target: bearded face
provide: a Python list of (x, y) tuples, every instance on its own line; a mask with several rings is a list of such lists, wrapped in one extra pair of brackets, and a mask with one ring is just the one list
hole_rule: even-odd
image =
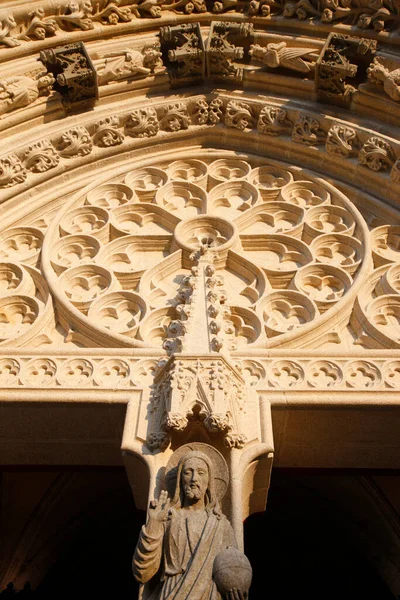
[(184, 463), (182, 471), (182, 485), (185, 497), (189, 502), (195, 502), (205, 496), (209, 482), (209, 476), (207, 464), (199, 458), (190, 458)]

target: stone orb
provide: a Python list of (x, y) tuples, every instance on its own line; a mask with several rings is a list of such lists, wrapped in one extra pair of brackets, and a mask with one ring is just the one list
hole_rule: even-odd
[(228, 547), (216, 556), (213, 565), (213, 578), (221, 595), (224, 596), (233, 588), (240, 590), (243, 595), (247, 594), (251, 584), (252, 578), (252, 568), (250, 563), (246, 556), (240, 551), (232, 547)]

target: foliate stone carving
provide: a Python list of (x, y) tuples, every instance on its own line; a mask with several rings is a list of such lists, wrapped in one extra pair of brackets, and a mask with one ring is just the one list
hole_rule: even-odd
[(202, 82), (205, 77), (205, 51), (199, 23), (194, 23), (175, 26), (165, 26), (160, 29), (160, 37), (162, 53), (168, 59), (167, 64), (169, 76), (172, 86), (182, 85), (186, 84), (195, 85)]
[(49, 140), (43, 140), (31, 146), (30, 145), (24, 155), (24, 165), (26, 169), (35, 172), (44, 172), (59, 165), (60, 157), (54, 147)]
[(160, 48), (158, 44), (151, 44), (146, 46), (140, 51), (130, 48), (111, 52), (95, 62), (95, 65), (99, 80), (99, 84), (102, 85), (115, 81), (124, 80), (128, 80), (149, 75), (153, 73), (162, 64)]
[(160, 450), (161, 452), (166, 450), (170, 444), (171, 438), (169, 434), (165, 432), (154, 432), (150, 433), (147, 439), (146, 444), (150, 450), (150, 451), (154, 452)]
[(82, 126), (76, 126), (63, 134), (60, 139), (56, 147), (60, 155), (64, 158), (72, 158), (78, 156), (84, 156), (91, 153), (93, 147), (93, 143), (90, 135), (86, 128)]
[(148, 108), (138, 109), (133, 111), (129, 116), (125, 124), (125, 132), (132, 137), (144, 138), (145, 137), (153, 137), (159, 132), (159, 123), (156, 110), (150, 107)]
[(44, 65), (49, 73), (55, 77), (56, 81), (53, 88), (60, 93), (63, 99), (64, 105), (67, 109), (73, 108), (82, 104), (87, 105), (91, 105), (98, 98), (98, 88), (96, 71), (83, 43), (81, 42), (40, 51), (40, 60)]
[(257, 129), (259, 133), (263, 133), (269, 135), (279, 135), (292, 128), (292, 123), (288, 118), (286, 110), (274, 106), (266, 105), (261, 108), (257, 124)]
[(397, 159), (394, 164), (390, 173), (390, 176), (392, 180), (396, 182), (400, 182), (400, 159)]
[(208, 123), (209, 119), (209, 105), (206, 99), (200, 99), (195, 102), (192, 114), (196, 123), (196, 120), (199, 125), (204, 125)]
[(209, 120), (210, 124), (217, 124), (222, 120), (223, 112), (223, 100), (217, 97), (217, 98), (212, 99), (209, 105)]
[[(160, 600), (168, 595), (168, 589), (178, 589), (182, 598), (202, 594), (208, 597), (227, 597), (246, 598), (251, 583), (252, 573), (250, 564), (244, 554), (237, 549), (237, 543), (232, 526), (220, 510), (220, 502), (227, 488), (229, 478), (227, 465), (221, 454), (208, 444), (195, 443), (182, 446), (173, 454), (166, 468), (166, 486), (169, 491), (162, 491), (158, 499), (151, 501), (148, 513), (148, 519), (141, 531), (133, 560), (133, 573), (137, 580), (144, 585), (144, 595), (148, 596), (148, 589), (157, 583), (157, 572), (162, 569), (166, 574), (154, 598)], [(187, 559), (189, 547), (190, 558), (184, 571), (175, 572), (171, 565), (180, 564)], [(192, 547), (190, 539), (195, 530), (201, 531), (198, 541)], [(191, 512), (190, 523), (187, 516)]]
[(246, 439), (243, 434), (239, 435), (241, 419), (246, 412), (246, 390), (244, 381), (241, 375), (234, 366), (221, 357), (215, 358), (202, 356), (182, 357), (172, 357), (155, 377), (155, 387), (152, 399), (152, 411), (157, 410), (162, 417), (161, 425), (164, 432), (183, 432), (188, 426), (190, 421), (199, 420), (209, 432), (233, 436), (232, 440), (238, 438), (234, 444), (244, 445)]
[(27, 176), (27, 172), (18, 157), (14, 154), (7, 155), (7, 157), (0, 159), (0, 187), (9, 187), (19, 183), (21, 183), (25, 180)]
[(160, 121), (160, 129), (167, 131), (178, 131), (184, 129), (188, 129), (191, 122), (190, 117), (187, 111), (187, 107), (183, 103), (179, 103), (170, 104), (163, 108), (163, 115)]
[(300, 115), (294, 124), (292, 132), (292, 137), (293, 141), (312, 146), (320, 144), (324, 135), (320, 128), (319, 121), (313, 117), (306, 115)]
[(67, 31), (72, 31), (78, 29), (85, 31), (93, 29), (94, 25), (92, 19), (92, 15), (93, 9), (90, 0), (80, 0), (71, 2), (64, 7), (57, 7), (56, 18), (57, 22)]
[(279, 68), (283, 68), (297, 72), (303, 73), (309, 73), (314, 69), (316, 61), (318, 58), (318, 53), (315, 48), (287, 47), (286, 41), (277, 43), (270, 43), (264, 47), (257, 44), (251, 45), (249, 53), (254, 61), (259, 62), (263, 65), (271, 69)]
[(45, 17), (45, 12), (42, 8), (38, 8), (28, 14), (29, 20), (24, 31), (17, 37), (20, 39), (31, 41), (31, 39), (42, 40), (46, 37), (55, 35), (57, 31), (57, 24), (55, 19)]
[(0, 44), (9, 47), (15, 47), (20, 45), (21, 43), (17, 38), (17, 37), (12, 35), (11, 31), (18, 26), (11, 12), (7, 14), (3, 16), (0, 21)]
[(96, 146), (105, 147), (115, 146), (122, 143), (124, 139), (124, 135), (120, 129), (120, 124), (118, 116), (109, 116), (94, 125), (93, 142)]
[(98, 21), (104, 24), (116, 25), (120, 22), (130, 22), (133, 16), (130, 7), (122, 7), (121, 4), (122, 0), (106, 0), (105, 6), (101, 9), (99, 9), (99, 5), (97, 5), (97, 9), (92, 18), (94, 21)]
[(346, 106), (351, 102), (351, 98), (356, 88), (349, 83), (356, 75), (366, 71), (376, 51), (376, 42), (372, 40), (331, 33), (328, 38), (320, 57), (318, 61), (317, 80), (317, 89), (320, 99), (345, 105)]
[(226, 106), (225, 119), (225, 123), (227, 126), (236, 128), (242, 131), (253, 128), (254, 122), (254, 116), (251, 108), (248, 104), (235, 100), (230, 100)]
[(326, 151), (329, 153), (345, 157), (349, 157), (354, 153), (356, 149), (355, 147), (357, 143), (356, 131), (352, 128), (342, 125), (334, 125), (329, 129), (326, 144)]
[(360, 151), (358, 156), (359, 162), (374, 171), (386, 170), (392, 166), (395, 160), (393, 152), (389, 144), (384, 140), (374, 135), (365, 142)]
[(31, 104), (37, 100), (39, 96), (49, 94), (55, 81), (52, 74), (45, 75), (42, 73), (35, 77), (26, 75), (8, 77), (7, 79), (0, 79), (0, 115), (10, 112), (19, 108), (22, 108)]

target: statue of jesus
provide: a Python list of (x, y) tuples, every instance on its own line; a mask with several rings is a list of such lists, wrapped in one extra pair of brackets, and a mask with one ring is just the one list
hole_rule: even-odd
[[(221, 600), (222, 596), (213, 578), (213, 567), (215, 558), (228, 548), (236, 548), (237, 544), (233, 529), (226, 517), (222, 514), (214, 488), (213, 466), (209, 457), (201, 451), (193, 450), (183, 455), (178, 463), (175, 494), (171, 502), (166, 491), (161, 492), (159, 499), (150, 503), (147, 522), (143, 527), (136, 548), (133, 560), (133, 570), (135, 578), (142, 584), (149, 584), (142, 597), (148, 600)], [(246, 600), (248, 591), (232, 587), (228, 591), (224, 590), (224, 597), (228, 600)]]

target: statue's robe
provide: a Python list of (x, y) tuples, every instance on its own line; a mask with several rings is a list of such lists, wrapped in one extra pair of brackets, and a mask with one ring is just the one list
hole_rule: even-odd
[[(180, 509), (172, 510), (170, 518), (163, 523), (163, 527), (158, 536), (151, 536), (143, 525), (133, 560), (133, 569), (135, 577), (143, 585), (141, 599), (146, 600), (195, 600), (222, 600), (212, 577), (212, 570), (215, 557), (227, 547), (237, 547), (236, 539), (231, 525), (225, 516), (203, 511), (204, 517), (199, 527), (191, 527), (191, 511)], [(155, 589), (151, 585), (159, 575)]]

